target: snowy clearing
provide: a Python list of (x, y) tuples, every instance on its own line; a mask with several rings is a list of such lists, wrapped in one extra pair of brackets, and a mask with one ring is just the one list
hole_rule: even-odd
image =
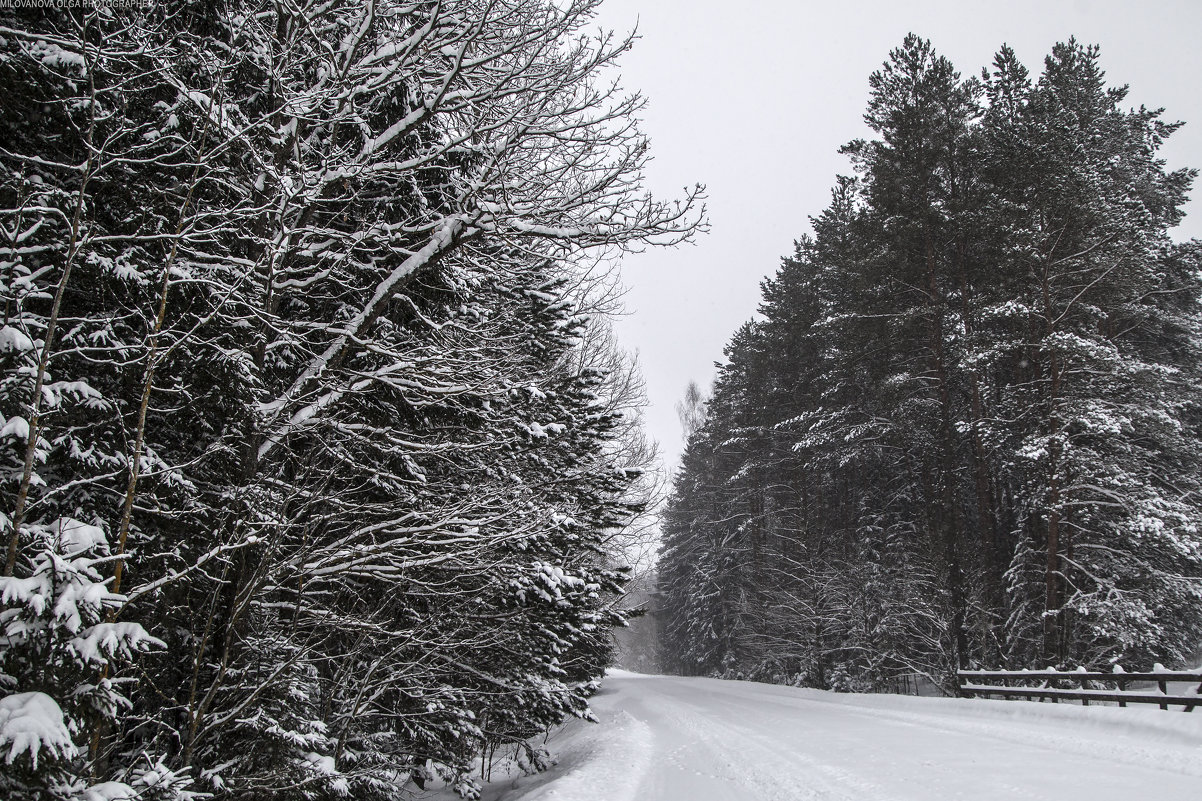
[(1142, 708), (1082, 707), (1032, 702), (842, 694), (754, 683), (633, 674), (612, 670), (593, 705), (601, 725), (572, 721), (547, 742), (559, 764), (543, 775), (494, 781), (483, 794), (486, 801), (699, 801), (737, 799), (882, 801), (890, 799), (922, 801), (1011, 799), (1192, 801), (1202, 796), (1202, 715)]

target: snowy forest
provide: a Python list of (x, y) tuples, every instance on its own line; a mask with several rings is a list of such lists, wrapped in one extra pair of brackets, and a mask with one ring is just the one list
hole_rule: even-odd
[(0, 255), (4, 310), (0, 339), (0, 798), (19, 799), (401, 799), (436, 780), (477, 797), (480, 757), (505, 748), (533, 764), (545, 757), (522, 743), (569, 716), (589, 716), (587, 701), (611, 656), (611, 629), (621, 624), (629, 528), (643, 520), (654, 487), (639, 425), (640, 379), (607, 322), (616, 302), (612, 262), (621, 252), (688, 240), (704, 221), (698, 191), (661, 203), (642, 189), (648, 146), (635, 121), (643, 99), (617, 87), (610, 69), (631, 41), (597, 31), (594, 0), (351, 0), (347, 2), (201, 1), (0, 9)]
[(1071, 40), (1054, 47), (1037, 78), (1004, 46), (981, 74), (964, 77), (926, 41), (910, 35), (872, 76), (865, 120), (875, 136), (845, 145), (853, 173), (837, 180), (829, 204), (763, 287), (759, 315), (732, 335), (710, 394), (692, 388), (680, 411), (690, 435), (664, 517), (664, 548), (659, 566), (664, 667), (683, 674), (741, 677), (849, 691), (886, 690), (897, 676), (916, 674), (954, 692), (956, 668), (1182, 667), (1202, 646), (1202, 459), (1200, 245), (1171, 239), (1195, 171), (1169, 171), (1157, 151), (1178, 126), (1157, 110), (1124, 108), (1125, 87), (1106, 84), (1097, 49)]
[[(601, 678), (621, 655), (625, 667), (844, 691), (885, 691), (915, 677), (955, 694), (957, 668), (1187, 667), (1202, 649), (1202, 242), (1174, 239), (1196, 171), (1168, 169), (1159, 150), (1181, 124), (1157, 109), (1127, 107), (1125, 87), (1106, 83), (1098, 47), (1064, 41), (1033, 76), (1005, 46), (987, 69), (965, 77), (926, 40), (911, 34), (869, 79), (868, 136), (844, 146), (851, 170), (763, 290), (759, 313), (732, 336), (711, 390), (690, 387), (679, 410), (688, 445), (669, 485), (643, 426), (646, 386), (613, 321), (623, 311), (622, 257), (695, 240), (710, 227), (701, 186), (667, 199), (649, 193), (643, 96), (622, 86), (619, 65), (635, 36), (606, 33), (594, 0), (175, 0), (168, 2), (0, 3), (0, 798), (18, 801), (397, 801), (429, 791), (479, 800), (495, 763), (536, 774), (552, 764), (543, 738), (566, 720), (588, 721), (653, 685), (627, 673), (598, 696)], [(625, 712), (608, 732), (644, 762), (672, 744)], [(661, 549), (652, 571), (645, 556), (657, 530)]]

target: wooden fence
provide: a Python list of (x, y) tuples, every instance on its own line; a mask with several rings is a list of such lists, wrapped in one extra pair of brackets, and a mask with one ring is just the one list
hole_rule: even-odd
[[(1202, 703), (1202, 672), (1160, 671), (1145, 673), (1070, 671), (982, 671), (960, 670), (958, 674), (962, 694), (969, 697), (1001, 696), (1006, 699), (1016, 698), (1029, 700), (1078, 701), (1087, 706), (1091, 701), (1117, 703), (1121, 708), (1131, 704), (1157, 704), (1162, 710), (1178, 704), (1188, 713)], [(1182, 694), (1170, 694), (1169, 687), (1173, 682), (1197, 685)], [(1155, 685), (1156, 691), (1150, 686), (1133, 689), (1127, 688), (1138, 684)]]

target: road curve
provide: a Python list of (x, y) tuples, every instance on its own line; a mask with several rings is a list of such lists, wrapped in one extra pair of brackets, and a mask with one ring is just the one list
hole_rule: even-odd
[(1019, 799), (1026, 801), (1197, 801), (1202, 798), (1202, 716), (1148, 709), (1087, 708), (1023, 702), (838, 694), (745, 682), (613, 673), (593, 703), (601, 724), (571, 723), (547, 743), (560, 763), (546, 774), (497, 783), (486, 791), (485, 801), (917, 801)]

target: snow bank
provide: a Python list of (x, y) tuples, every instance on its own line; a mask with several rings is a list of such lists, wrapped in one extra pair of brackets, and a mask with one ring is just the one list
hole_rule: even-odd
[(1082, 706), (1078, 704), (996, 699), (930, 698), (881, 694), (840, 694), (800, 688), (781, 688), (791, 695), (826, 704), (842, 705), (867, 710), (891, 719), (927, 723), (937, 719), (942, 726), (951, 725), (974, 731), (988, 730), (993, 735), (1013, 730), (1012, 724), (1046, 726), (1049, 740), (1057, 738), (1057, 733), (1070, 730), (1097, 735), (1112, 741), (1132, 739), (1147, 744), (1158, 742), (1202, 746), (1202, 716), (1182, 713), (1179, 709), (1163, 711), (1151, 706)]
[(637, 792), (640, 782), (647, 770), (652, 752), (653, 740), (650, 727), (627, 712), (620, 711), (600, 725), (579, 723), (580, 727), (590, 727), (577, 732), (575, 737), (558, 744), (558, 766), (555, 782), (548, 781), (521, 794), (522, 801), (592, 801), (600, 796), (610, 801), (639, 801)]
[[(513, 764), (510, 775), (498, 777), (494, 768), (492, 782), (483, 789), (482, 801), (508, 801), (519, 798), (524, 801), (656, 801), (638, 796), (639, 785), (650, 768), (654, 752), (654, 738), (650, 726), (625, 710), (604, 711), (600, 724), (573, 719), (550, 735), (545, 744), (554, 755), (554, 768), (532, 775), (522, 775)], [(444, 790), (436, 796), (437, 801), (458, 799), (450, 790)], [(608, 694), (603, 688), (600, 696)]]

